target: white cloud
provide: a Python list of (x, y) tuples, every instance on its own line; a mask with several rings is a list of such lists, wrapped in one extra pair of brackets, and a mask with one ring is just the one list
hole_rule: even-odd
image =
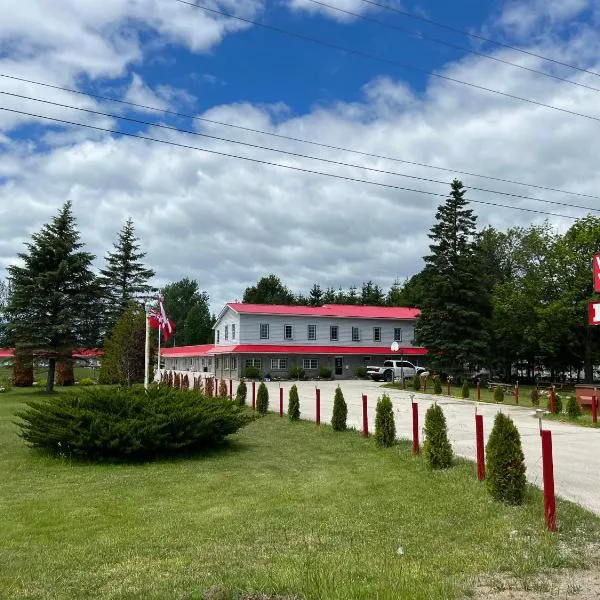
[(376, 7), (360, 0), (322, 0), (322, 4), (306, 0), (287, 0), (291, 10), (300, 11), (304, 11), (315, 14), (324, 14), (336, 20), (343, 22), (353, 21), (356, 17), (346, 13), (362, 14)]

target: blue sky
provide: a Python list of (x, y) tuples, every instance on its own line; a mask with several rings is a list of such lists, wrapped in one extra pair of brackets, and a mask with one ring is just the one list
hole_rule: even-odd
[[(29, 79), (275, 133), (442, 167), (446, 172), (292, 142), (197, 121), (132, 109), (0, 77), (0, 90), (124, 116), (132, 116), (238, 140), (359, 165), (343, 167), (154, 128), (0, 95), (0, 105), (106, 128), (139, 133), (217, 151), (391, 185), (445, 194), (455, 174), (467, 185), (596, 207), (600, 201), (458, 175), (461, 170), (597, 196), (600, 185), (595, 161), (600, 145), (595, 123), (482, 92), (215, 15), (171, 0), (32, 0), (18, 4), (0, 3), (0, 72)], [(216, 305), (236, 298), (263, 274), (275, 272), (296, 291), (306, 290), (316, 281), (331, 287), (358, 285), (371, 278), (385, 287), (420, 270), (439, 197), (310, 175), (75, 127), (51, 125), (46, 121), (0, 111), (0, 279), (28, 236), (50, 218), (65, 200), (71, 199), (84, 239), (100, 264), (125, 219), (131, 215), (159, 284), (185, 276), (195, 277)], [(317, 6), (309, 0), (210, 0), (209, 6), (333, 43), (567, 109), (599, 116), (597, 93), (436, 44)], [(590, 70), (600, 71), (599, 0), (408, 2), (389, 0), (389, 5)], [(329, 3), (412, 31), (490, 53), (499, 58), (600, 88), (600, 76), (569, 69), (379, 9), (359, 0), (323, 0)], [(480, 224), (504, 228), (539, 221), (546, 216), (476, 204)], [(531, 200), (499, 197), (506, 205), (559, 212), (576, 218), (586, 211), (554, 207)], [(443, 180), (437, 184), (369, 172), (366, 167)], [(471, 200), (498, 201), (498, 197), (473, 190)], [(558, 229), (568, 227), (569, 219), (549, 217)]]

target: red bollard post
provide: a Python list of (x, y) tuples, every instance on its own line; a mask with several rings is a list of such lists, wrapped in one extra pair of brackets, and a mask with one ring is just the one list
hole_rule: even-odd
[(550, 410), (552, 414), (555, 414), (555, 389), (554, 385), (552, 385), (550, 391)]
[(229, 384), (229, 394), (230, 400), (233, 400), (233, 389), (232, 380), (230, 377)]
[(480, 383), (481, 382), (477, 381), (477, 400), (480, 401), (481, 392), (481, 388)]
[(252, 383), (252, 409), (255, 410), (256, 406), (256, 383), (254, 380)]
[(316, 424), (320, 426), (320, 389), (316, 387)]
[(283, 389), (280, 385), (279, 392), (279, 416), (282, 417), (283, 417)]
[(485, 479), (485, 459), (484, 442), (483, 419), (483, 415), (475, 414), (476, 434), (477, 458), (477, 475), (479, 480), (481, 481)]
[(592, 404), (591, 408), (592, 416), (592, 421), (593, 423), (597, 423), (597, 416), (598, 400), (597, 391), (595, 387), (594, 390), (592, 398)]
[(369, 437), (368, 427), (368, 423), (367, 400), (367, 395), (362, 394), (362, 418), (363, 424), (362, 433), (363, 437)]
[(412, 453), (414, 457), (420, 453), (419, 439), (419, 427), (418, 420), (419, 422), (418, 409), (418, 403), (412, 402), (413, 439)]
[(514, 393), (515, 399), (516, 404), (519, 404), (519, 385), (516, 381)]
[(449, 378), (447, 381), (447, 395), (450, 396), (451, 394), (451, 383)]
[(545, 517), (546, 525), (549, 531), (556, 532), (556, 514), (553, 467), (552, 446), (552, 434), (550, 430), (541, 430), (542, 442), (542, 453), (543, 475), (544, 499)]

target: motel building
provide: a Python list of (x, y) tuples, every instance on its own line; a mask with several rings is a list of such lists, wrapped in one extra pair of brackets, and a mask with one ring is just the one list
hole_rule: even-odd
[[(411, 308), (344, 305), (325, 305), (320, 307), (229, 303), (220, 312), (214, 328), (214, 344), (163, 348), (161, 353), (164, 370), (184, 372), (205, 377), (214, 376), (225, 379), (241, 379), (247, 366), (257, 367), (262, 377), (277, 379), (288, 379), (290, 369), (295, 366), (303, 367), (307, 378), (317, 377), (321, 366), (331, 367), (333, 378), (354, 378), (359, 366), (377, 365), (390, 358), (410, 360), (413, 364), (420, 365), (427, 351), (413, 345), (415, 321), (421, 311)], [(392, 342), (398, 342), (398, 352), (391, 352)]]

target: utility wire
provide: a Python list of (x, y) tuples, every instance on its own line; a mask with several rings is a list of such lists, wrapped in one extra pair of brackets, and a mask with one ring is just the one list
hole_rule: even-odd
[(397, 26), (375, 18), (348, 10), (317, 0), (308, 0), (314, 4), (349, 15), (353, 17), (380, 25), (384, 27), (398, 31), (416, 38), (425, 40), (451, 48), (472, 54), (487, 59), (513, 67), (549, 78), (600, 93), (600, 88), (595, 87), (556, 75), (542, 71), (503, 59), (484, 52), (477, 51), (470, 48), (449, 42), (412, 30)]
[(505, 43), (482, 36), (459, 28), (400, 9), (393, 6), (382, 4), (373, 0), (360, 0), (361, 2), (375, 6), (385, 10), (397, 13), (411, 19), (427, 23), (453, 32), (462, 34), (471, 38), (486, 42), (530, 56), (540, 59), (565, 67), (585, 73), (600, 77), (600, 73), (564, 62)]
[(185, 0), (173, 0), (175, 1), (204, 11), (234, 19), (269, 30), (275, 31), (285, 35), (365, 58), (409, 70), (417, 72), (472, 88), (530, 104), (566, 114), (600, 122), (600, 116), (595, 116), (559, 107), (528, 98), (458, 79), (432, 71), (369, 53), (330, 42), (261, 22), (234, 15), (230, 13), (201, 5)]
[[(0, 90), (0, 94), (50, 105), (126, 121), (176, 132), (239, 145), (255, 149), (265, 150), (299, 158), (307, 159), (345, 167), (361, 169), (376, 173), (401, 177), (447, 186), (449, 182), (414, 175), (370, 167), (358, 164), (351, 163), (284, 150), (195, 131), (121, 115), (84, 108)], [(550, 200), (473, 186), (469, 186), (470, 189), (492, 194), (578, 209), (594, 212), (600, 212), (599, 209), (557, 201)]]
[[(340, 180), (371, 185), (383, 188), (412, 192), (437, 197), (448, 198), (445, 194), (410, 188), (325, 172), (253, 158), (199, 147), (128, 132), (57, 118), (0, 106), (0, 110), (16, 114), (42, 119), (53, 122), (76, 126), (94, 130), (158, 143), (175, 147), (195, 150), (206, 153), (266, 165), (282, 168), (298, 172), (320, 175)], [(490, 206), (555, 217), (577, 220), (577, 217), (560, 213), (554, 213), (540, 210), (497, 203), (483, 200), (469, 199), (470, 202)]]
[(0, 72), (0, 77), (85, 96), (96, 99), (150, 111), (156, 112), (175, 117), (180, 117), (201, 122), (209, 123), (245, 131), (329, 149), (342, 151), (362, 156), (380, 159), (432, 169), (450, 173), (464, 175), (548, 191), (600, 200), (600, 196), (593, 195), (513, 180), (486, 175), (478, 174), (473, 172), (454, 169), (372, 153), (357, 150), (276, 133), (198, 116), (155, 107), (83, 91), (67, 87), (59, 86), (6, 74)]

